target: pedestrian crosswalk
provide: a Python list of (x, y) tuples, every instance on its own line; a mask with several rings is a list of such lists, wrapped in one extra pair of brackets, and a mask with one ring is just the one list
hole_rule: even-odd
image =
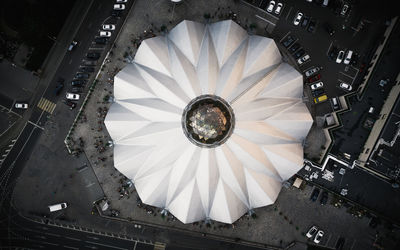
[(56, 106), (56, 104), (50, 101), (45, 98), (42, 97), (39, 102), (37, 106), (41, 109), (51, 114), (52, 114)]

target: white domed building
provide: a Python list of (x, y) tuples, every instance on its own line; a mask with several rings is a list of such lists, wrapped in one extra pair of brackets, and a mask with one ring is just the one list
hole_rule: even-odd
[(139, 47), (132, 64), (128, 65), (114, 77), (114, 101), (105, 120), (105, 124), (114, 143), (114, 166), (123, 174), (132, 180), (143, 203), (166, 209), (184, 223), (210, 219), (230, 224), (252, 209), (273, 204), (279, 193), (283, 182), (296, 173), (303, 165), (303, 142), (313, 122), (311, 115), (302, 100), (303, 90), (303, 77), (293, 67), (282, 61), (281, 55), (274, 41), (268, 38), (249, 34), (234, 22), (228, 20), (210, 24), (205, 24), (189, 21), (182, 21), (166, 35), (144, 40)]

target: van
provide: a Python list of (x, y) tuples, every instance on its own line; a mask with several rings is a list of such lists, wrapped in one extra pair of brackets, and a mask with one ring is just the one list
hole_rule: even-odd
[(348, 50), (346, 56), (344, 60), (344, 64), (349, 64), (351, 60), (353, 52), (352, 50)]
[(318, 103), (326, 101), (328, 99), (327, 96), (328, 95), (323, 94), (325, 95), (322, 95), (318, 97), (314, 98), (314, 103)]
[(333, 98), (332, 99), (332, 103), (334, 107), (335, 108), (339, 107), (338, 106), (337, 98), (335, 97)]
[(374, 111), (374, 107), (370, 107), (368, 113), (372, 114)]
[(51, 213), (52, 212), (57, 211), (67, 208), (67, 203), (57, 203), (59, 204), (49, 205), (48, 207)]

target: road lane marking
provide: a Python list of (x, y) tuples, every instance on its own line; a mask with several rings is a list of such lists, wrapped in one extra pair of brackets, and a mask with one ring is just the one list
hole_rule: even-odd
[(44, 128), (36, 124), (29, 120), (28, 119), (28, 123), (29, 123), (40, 129), (44, 130)]
[(55, 108), (56, 104), (47, 99), (42, 97), (37, 105), (37, 107), (38, 107), (44, 111), (48, 112), (48, 113), (52, 114)]
[(65, 238), (78, 241), (81, 241), (81, 239), (70, 237), (65, 236)]
[(64, 249), (65, 248), (73, 249), (76, 250), (80, 248), (74, 247), (63, 245)]
[(126, 248), (122, 248), (110, 245), (104, 244), (99, 243), (90, 241), (85, 241), (86, 243), (98, 245), (111, 248), (119, 249), (124, 250), (129, 250)]
[(256, 17), (262, 20), (275, 26), (276, 26), (276, 24), (258, 15), (255, 15)]

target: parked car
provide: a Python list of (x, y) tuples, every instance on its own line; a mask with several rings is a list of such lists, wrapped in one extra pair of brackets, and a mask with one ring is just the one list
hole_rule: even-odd
[(307, 31), (312, 33), (313, 32), (315, 31), (316, 24), (316, 20), (311, 18), (308, 26)]
[(306, 80), (307, 83), (311, 83), (321, 79), (321, 75), (319, 74), (316, 75), (308, 78)]
[(107, 31), (114, 30), (115, 30), (115, 25), (113, 24), (103, 24), (102, 27), (103, 30), (109, 30)]
[(323, 191), (321, 195), (320, 202), (321, 205), (326, 205), (326, 204), (328, 200), (328, 192), (324, 191)]
[(272, 12), (273, 9), (275, 5), (275, 1), (271, 0), (267, 9), (267, 12)]
[(316, 235), (314, 239), (314, 243), (318, 244), (318, 242), (319, 244), (321, 240), (324, 234), (325, 233), (321, 230), (319, 230)]
[(95, 41), (96, 44), (106, 44), (108, 40), (108, 38), (104, 37), (96, 37), (94, 41)]
[(101, 36), (99, 37), (111, 37), (112, 33), (109, 31), (100, 31), (99, 35)]
[(78, 94), (83, 92), (83, 88), (81, 87), (74, 87), (72, 88), (71, 88), (70, 92), (73, 93), (74, 93)]
[(61, 92), (64, 86), (64, 79), (60, 78), (63, 80), (61, 81), (57, 81), (58, 84), (57, 85), (55, 89), (55, 94), (58, 96)]
[(352, 90), (352, 86), (344, 82), (341, 82), (339, 86), (341, 86), (339, 87), (345, 90), (350, 91)]
[(68, 51), (72, 51), (78, 43), (77, 41), (73, 40), (70, 44), (68, 48)]
[(302, 65), (302, 64), (310, 59), (310, 56), (307, 54), (302, 57), (298, 59), (297, 63), (300, 65)]
[(293, 44), (289, 49), (289, 52), (293, 54), (294, 53), (301, 47), (299, 43), (297, 43)]
[(116, 10), (124, 10), (125, 9), (125, 5), (123, 4), (114, 4), (113, 9)]
[(313, 84), (310, 86), (311, 90), (315, 90), (323, 87), (323, 82), (320, 81), (320, 82)]
[(306, 71), (305, 73), (306, 77), (310, 77), (311, 76), (322, 69), (322, 67), (315, 67), (313, 68), (312, 68)]
[(307, 239), (308, 238), (311, 238), (317, 233), (318, 229), (318, 227), (314, 225), (314, 226), (311, 227), (306, 234)]
[(72, 102), (71, 100), (65, 99), (67, 100), (63, 100), (63, 101), (66, 105), (70, 107), (71, 110), (75, 108), (76, 107), (76, 103)]
[(67, 208), (67, 203), (63, 202), (65, 203), (61, 203), (48, 206), (48, 207), (51, 213), (52, 212), (60, 210)]
[(14, 106), (16, 109), (28, 109), (28, 103), (22, 102), (16, 102)]
[(126, 0), (116, 0), (116, 3), (126, 3), (128, 1)]
[(75, 78), (80, 79), (87, 79), (91, 76), (87, 73), (77, 73), (75, 76)]
[(89, 72), (90, 73), (95, 71), (95, 68), (93, 67), (89, 67), (83, 66), (85, 67), (81, 67), (80, 66), (79, 71), (84, 72)]
[[(319, 96), (314, 98), (314, 102), (315, 104), (323, 102), (327, 100), (328, 98), (326, 94)], [(318, 192), (319, 194), (319, 191)]]
[(85, 82), (87, 81), (80, 79), (75, 80), (71, 81), (71, 86), (81, 87), (82, 86), (87, 83)]
[(320, 191), (320, 189), (318, 188), (314, 188), (314, 189), (310, 197), (311, 202), (312, 201), (316, 201), (319, 195)]
[(274, 12), (275, 12), (276, 15), (279, 15), (282, 9), (283, 5), (282, 3), (278, 3), (276, 8)]
[(295, 26), (299, 25), (300, 22), (303, 16), (303, 14), (304, 13), (298, 12), (293, 22), (293, 23)]
[(293, 36), (289, 35), (282, 41), (283, 46), (287, 48), (295, 41), (295, 38)]
[(315, 97), (315, 98), (320, 96), (324, 94), (325, 92), (326, 91), (322, 88), (317, 89), (312, 91), (312, 96)]
[(100, 53), (94, 52), (89, 52), (91, 53), (87, 53), (86, 57), (89, 59), (94, 60), (96, 60), (100, 58)]
[(335, 61), (337, 57), (339, 52), (337, 48), (333, 46), (332, 46), (328, 53), (328, 57), (332, 60)]
[(306, 28), (309, 23), (310, 17), (304, 16), (301, 23), (301, 27)]
[(347, 65), (351, 62), (351, 57), (352, 59), (353, 52), (352, 50), (348, 50), (346, 53), (346, 55), (344, 59), (343, 63)]
[(344, 57), (345, 52), (342, 50), (341, 51), (340, 50), (336, 59), (336, 63), (341, 63)]
[(79, 100), (80, 96), (79, 94), (69, 93), (67, 91), (66, 96), (66, 98), (70, 100)]
[(113, 9), (111, 12), (111, 16), (114, 17), (120, 18), (119, 17), (121, 16), (121, 12), (122, 11)]
[(324, 28), (329, 34), (330, 35), (332, 36), (335, 32), (335, 30), (333, 29), (329, 23), (325, 22), (323, 26)]
[(340, 14), (340, 15), (345, 16), (349, 8), (349, 5), (345, 3), (342, 8)]
[(297, 59), (298, 59), (305, 54), (305, 50), (304, 49), (300, 49), (294, 54), (294, 58)]

